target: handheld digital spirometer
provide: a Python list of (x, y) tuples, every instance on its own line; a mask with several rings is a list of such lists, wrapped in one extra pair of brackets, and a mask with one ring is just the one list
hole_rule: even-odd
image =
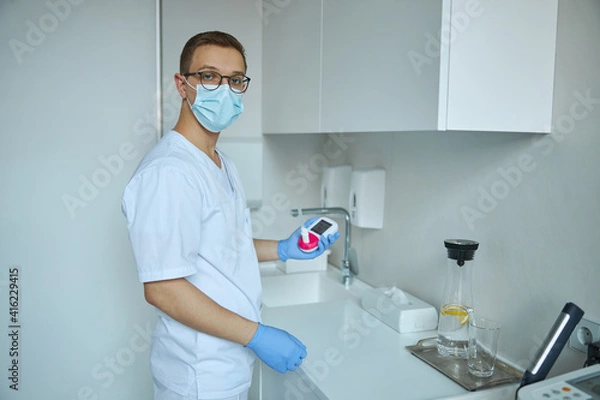
[(338, 232), (338, 224), (331, 219), (324, 217), (320, 217), (309, 226), (308, 227), (302, 226), (301, 229), (301, 236), (298, 242), (298, 245), (301, 250), (308, 253), (317, 249), (320, 238), (323, 235), (332, 235)]

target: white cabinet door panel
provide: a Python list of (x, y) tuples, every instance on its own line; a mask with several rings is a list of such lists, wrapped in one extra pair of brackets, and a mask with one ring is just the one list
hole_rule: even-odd
[(374, 3), (362, 0), (324, 0), (323, 19), (323, 92), (322, 131), (365, 131), (436, 130), (439, 77), (439, 58), (431, 59), (431, 64), (417, 72), (409, 57), (412, 51), (423, 53), (426, 42), (426, 34), (437, 35), (441, 19), (441, 1), (421, 0), (380, 0)]
[(264, 20), (264, 52), (263, 65), (264, 77), (263, 120), (265, 133), (315, 133), (320, 131), (321, 26), (321, 0), (304, 0), (290, 2), (280, 8), (268, 1), (271, 12)]
[(545, 132), (549, 132), (551, 126), (557, 22), (557, 0), (505, 0), (501, 1), (479, 0), (479, 10), (470, 17), (464, 12), (471, 0), (452, 0), (452, 11), (454, 15), (463, 12), (461, 22), (452, 31), (453, 36), (450, 42), (448, 88), (447, 130)]

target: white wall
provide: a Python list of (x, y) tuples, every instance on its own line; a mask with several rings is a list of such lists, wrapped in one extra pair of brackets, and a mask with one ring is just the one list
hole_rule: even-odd
[[(600, 195), (600, 133), (600, 76), (597, 69), (600, 64), (600, 2), (594, 0), (560, 1), (553, 135), (543, 136), (520, 134), (471, 132), (428, 132), (342, 135), (348, 142), (339, 157), (321, 157), (332, 144), (342, 142), (323, 135), (267, 136), (265, 140), (265, 200), (279, 192), (295, 206), (317, 206), (320, 180), (311, 178), (321, 172), (321, 160), (336, 164), (348, 162), (355, 168), (381, 166), (387, 170), (387, 185), (384, 229), (380, 230), (353, 229), (353, 244), (359, 255), (362, 279), (375, 286), (397, 285), (439, 307), (445, 277), (446, 257), (443, 239), (457, 237), (478, 240), (481, 244), (476, 256), (474, 274), (476, 307), (479, 312), (504, 323), (499, 352), (526, 368), (565, 303), (571, 301), (583, 308), (587, 317), (600, 322), (600, 307), (598, 287), (600, 280), (600, 215), (598, 199)], [(565, 348), (551, 374), (582, 367), (584, 355)], [(282, 236), (297, 223), (281, 210), (270, 236)], [(465, 207), (480, 211), (478, 218), (470, 220), (464, 216)], [(500, 198), (490, 202), (484, 192)], [(580, 100), (582, 96), (592, 98), (584, 105)]]
[[(46, 1), (4, 1), (0, 3), (0, 85), (2, 92), (0, 103), (0, 329), (0, 399), (99, 399), (122, 400), (151, 398), (152, 386), (148, 365), (149, 334), (154, 322), (154, 311), (144, 302), (142, 288), (138, 281), (120, 205), (122, 190), (141, 157), (155, 139), (155, 9), (153, 0), (142, 0), (98, 2), (78, 0), (52, 0)], [(19, 391), (9, 389), (9, 367), (15, 357), (8, 355), (13, 342), (7, 337), (9, 305), (8, 271), (15, 266), (20, 270), (18, 315)]]

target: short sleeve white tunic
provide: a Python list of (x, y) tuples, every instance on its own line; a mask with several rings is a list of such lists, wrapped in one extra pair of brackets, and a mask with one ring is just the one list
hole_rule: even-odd
[[(258, 263), (252, 237), (250, 216), (237, 170), (231, 160), (221, 153), (222, 171), (203, 153), (177, 132), (169, 131), (143, 159), (125, 189), (122, 200), (122, 208), (127, 220), (130, 238), (141, 282), (164, 280), (184, 277), (220, 305), (250, 320), (259, 321), (261, 288)], [(158, 310), (159, 318), (152, 337), (151, 368), (154, 378), (171, 390), (182, 395), (197, 392), (203, 398), (220, 398), (234, 396), (250, 387), (253, 364), (256, 358), (251, 351), (241, 345), (198, 332), (176, 321)], [(224, 171), (230, 179), (222, 179)]]

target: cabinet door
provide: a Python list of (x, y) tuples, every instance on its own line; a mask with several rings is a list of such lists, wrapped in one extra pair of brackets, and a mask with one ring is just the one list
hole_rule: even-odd
[(202, 31), (219, 30), (234, 35), (245, 47), (248, 67), (247, 75), (251, 77), (251, 84), (244, 98), (244, 111), (237, 121), (223, 132), (222, 136), (230, 138), (262, 138), (262, 27), (260, 10), (255, 1), (241, 0), (216, 1), (208, 0), (162, 0), (162, 25), (161, 30), (162, 52), (161, 62), (162, 66), (162, 87), (163, 131), (171, 129), (177, 121), (181, 104), (181, 99), (175, 89), (173, 78), (174, 74), (179, 71), (179, 59), (181, 51), (189, 38)]
[(322, 131), (365, 131), (436, 130), (439, 83), (439, 57), (428, 58), (423, 68), (416, 68), (410, 57), (416, 53), (424, 54), (428, 36), (438, 36), (441, 22), (441, 0), (379, 0), (375, 2), (360, 0), (324, 0), (323, 17)]
[(505, 0), (501, 1), (487, 0), (478, 0), (475, 8), (473, 0), (451, 0), (452, 24), (449, 43), (449, 66), (447, 78), (447, 121), (444, 125), (444, 114), (440, 113), (441, 120), (440, 129), (457, 130), (538, 132), (550, 132), (551, 125), (557, 22), (557, 0)]
[(261, 377), (262, 381), (260, 386), (262, 390), (260, 398), (263, 400), (288, 399), (317, 400), (327, 400), (328, 398), (300, 367), (294, 371), (290, 371), (283, 375), (267, 366), (263, 362), (258, 362), (256, 368), (261, 368)]
[[(263, 35), (263, 65), (264, 79), (263, 124), (265, 133), (315, 133), (320, 131), (320, 114), (321, 0), (307, 0), (287, 2), (264, 0)], [(275, 3), (286, 4), (278, 7)]]

